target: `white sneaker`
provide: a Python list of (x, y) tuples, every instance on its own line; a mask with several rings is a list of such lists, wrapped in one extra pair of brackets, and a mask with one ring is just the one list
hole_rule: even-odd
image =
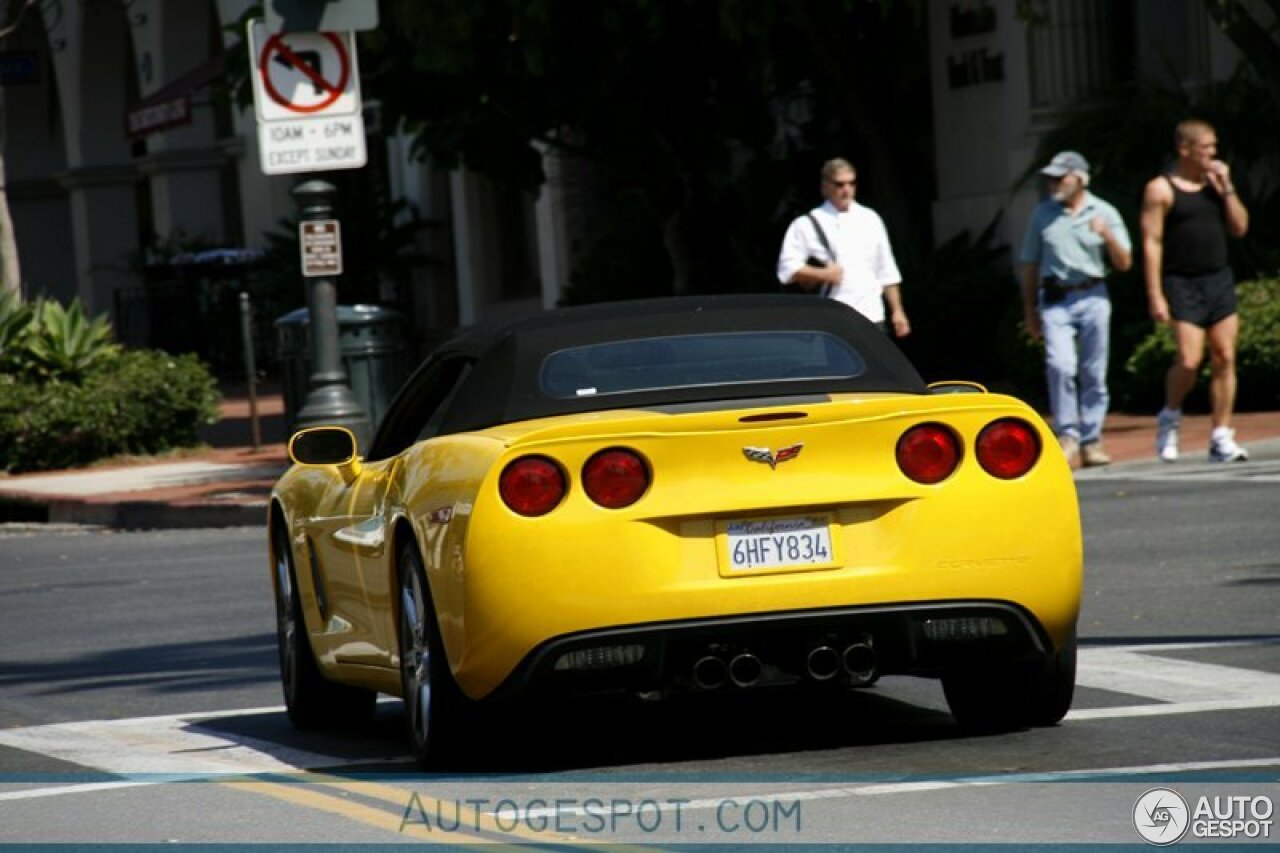
[(1059, 443), (1066, 457), (1069, 467), (1074, 470), (1081, 466), (1080, 447), (1078, 440), (1074, 437), (1070, 435), (1059, 436)]
[(1164, 408), (1158, 414), (1157, 423), (1156, 452), (1160, 459), (1166, 462), (1175, 462), (1179, 459), (1178, 438), (1178, 429), (1180, 421), (1180, 412)]
[(1214, 429), (1214, 435), (1211, 439), (1208, 455), (1209, 460), (1213, 462), (1237, 462), (1248, 461), (1248, 451), (1234, 442), (1234, 430), (1222, 427), (1221, 431)]

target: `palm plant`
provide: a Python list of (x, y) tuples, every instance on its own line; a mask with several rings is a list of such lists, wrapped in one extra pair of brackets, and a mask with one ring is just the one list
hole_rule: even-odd
[(33, 313), (32, 309), (15, 293), (0, 290), (0, 372), (11, 372), (16, 369), (20, 361), (20, 356), (24, 349), (24, 341), (29, 331)]
[(77, 298), (67, 308), (57, 301), (41, 299), (33, 307), (24, 346), (25, 356), (34, 371), (46, 378), (79, 379), (91, 365), (115, 355), (120, 349), (113, 339), (113, 331), (105, 314), (90, 319)]

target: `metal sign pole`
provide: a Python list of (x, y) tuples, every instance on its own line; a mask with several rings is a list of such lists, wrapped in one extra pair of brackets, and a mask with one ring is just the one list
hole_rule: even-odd
[(255, 452), (261, 449), (262, 444), (256, 393), (256, 368), (254, 348), (254, 338), (252, 328), (252, 307), (250, 297), (246, 290), (239, 293), (242, 339), (244, 350), (244, 359), (251, 431), (252, 447)]
[[(308, 277), (308, 302), (313, 373), (310, 378), (310, 390), (296, 419), (297, 428), (320, 425), (342, 425), (352, 430), (362, 448), (371, 440), (372, 429), (368, 416), (351, 390), (341, 359), (337, 312), (336, 281), (332, 276)], [(331, 200), (336, 187), (323, 180), (309, 180), (294, 188), (292, 194), (298, 204), (300, 222), (331, 220), (333, 213)]]

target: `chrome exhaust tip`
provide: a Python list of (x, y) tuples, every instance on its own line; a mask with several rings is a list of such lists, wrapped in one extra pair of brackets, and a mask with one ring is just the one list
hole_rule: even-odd
[(854, 686), (862, 686), (872, 683), (878, 676), (875, 653), (870, 642), (870, 637), (865, 640), (853, 643), (844, 648), (841, 658), (843, 667)]
[(729, 678), (737, 687), (749, 687), (758, 681), (762, 673), (762, 665), (759, 659), (753, 654), (744, 652), (734, 656), (729, 665)]
[(728, 668), (722, 658), (714, 655), (705, 655), (697, 660), (693, 666), (693, 682), (699, 688), (705, 690), (714, 690), (724, 685), (728, 676)]
[(817, 681), (826, 681), (832, 679), (839, 672), (841, 665), (840, 655), (832, 646), (822, 645), (811, 649), (806, 658), (806, 670), (809, 677)]

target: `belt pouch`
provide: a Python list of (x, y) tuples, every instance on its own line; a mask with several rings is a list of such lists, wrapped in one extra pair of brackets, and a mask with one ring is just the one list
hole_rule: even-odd
[(1044, 305), (1052, 305), (1060, 303), (1065, 300), (1067, 293), (1066, 289), (1055, 279), (1050, 278), (1046, 278), (1041, 281)]

